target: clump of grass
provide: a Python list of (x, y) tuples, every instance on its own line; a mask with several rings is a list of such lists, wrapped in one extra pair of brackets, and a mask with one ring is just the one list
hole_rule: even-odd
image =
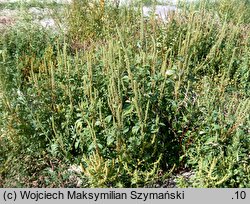
[[(87, 1), (74, 1), (69, 11), (67, 36), (56, 36), (42, 29), (27, 29), (17, 28), (9, 32), (1, 38), (1, 84), (3, 93), (2, 104), (1, 125), (3, 133), (1, 144), (5, 147), (0, 152), (2, 156), (1, 174), (8, 178), (8, 170), (13, 163), (13, 158), (29, 158), (32, 154), (41, 163), (42, 154), (67, 163), (76, 163), (82, 166), (82, 174), (88, 179), (88, 187), (141, 187), (149, 185), (168, 176), (169, 171), (174, 173), (182, 169), (191, 169), (196, 172), (191, 181), (180, 181), (180, 186), (207, 187), (249, 187), (249, 181), (249, 106), (249, 27), (232, 19), (214, 16), (202, 3), (198, 10), (188, 9), (181, 13), (173, 13), (168, 16), (167, 23), (159, 20), (152, 16), (147, 18), (142, 15), (139, 9), (107, 6), (103, 10), (97, 2), (91, 4)], [(28, 161), (24, 168), (31, 174), (34, 170)], [(47, 166), (37, 165), (40, 173)], [(53, 177), (53, 185), (57, 185), (58, 179)]]

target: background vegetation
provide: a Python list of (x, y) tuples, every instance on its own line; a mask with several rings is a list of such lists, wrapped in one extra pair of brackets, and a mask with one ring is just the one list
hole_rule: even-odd
[[(140, 8), (128, 7), (118, 7), (107, 4), (103, 8), (96, 2), (74, 0), (67, 10), (67, 31), (55, 33), (32, 23), (20, 23), (3, 32), (0, 38), (0, 82), (1, 88), (0, 119), (0, 187), (139, 187), (152, 186), (156, 183), (163, 183), (166, 179), (183, 171), (194, 173), (191, 178), (178, 177), (178, 187), (249, 187), (250, 169), (249, 165), (250, 159), (250, 37), (249, 16), (250, 4), (249, 0), (205, 1), (193, 4), (183, 4), (181, 12), (169, 12), (167, 22), (153, 16), (143, 17)], [(73, 165), (81, 166), (80, 173), (68, 170)]]

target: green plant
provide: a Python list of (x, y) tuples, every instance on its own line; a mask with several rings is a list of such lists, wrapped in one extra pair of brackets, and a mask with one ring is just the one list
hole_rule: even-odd
[[(57, 172), (74, 163), (81, 165), (84, 185), (94, 187), (142, 187), (147, 186), (168, 176), (169, 170), (173, 174), (182, 169), (193, 169), (195, 173), (191, 180), (180, 179), (179, 186), (208, 187), (249, 187), (249, 181), (249, 70), (249, 29), (240, 16), (226, 18), (221, 8), (222, 16), (215, 16), (204, 3), (197, 8), (192, 6), (183, 10), (183, 14), (175, 13), (168, 14), (168, 24), (157, 19), (153, 16), (145, 17), (141, 14), (140, 9), (106, 6), (103, 11), (95, 1), (92, 5), (87, 1), (74, 1), (69, 10), (68, 31), (67, 35), (57, 35), (39, 27), (24, 25), (12, 28), (0, 38), (1, 47), (1, 91), (3, 95), (1, 105), (1, 139), (0, 144), (1, 166), (1, 175), (9, 179), (12, 175), (17, 176), (17, 166), (9, 173), (11, 166), (20, 158), (25, 160), (20, 172), (25, 178), (37, 180), (38, 172), (46, 177), (39, 185), (55, 186), (60, 185), (60, 181), (68, 182), (69, 175), (66, 171), (63, 177), (57, 176)], [(48, 171), (54, 158), (64, 163), (56, 162), (57, 171)], [(20, 181), (17, 186), (22, 186), (26, 182)]]

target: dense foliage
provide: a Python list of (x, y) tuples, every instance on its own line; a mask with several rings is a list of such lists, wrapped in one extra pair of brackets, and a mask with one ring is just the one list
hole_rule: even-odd
[[(183, 7), (181, 12), (169, 13), (167, 21), (163, 21), (153, 16), (147, 17), (142, 16), (140, 9), (107, 6), (102, 9), (98, 4), (75, 0), (69, 8), (67, 22), (68, 32), (64, 34), (56, 34), (33, 24), (20, 24), (6, 31), (0, 38), (1, 50), (0, 57), (1, 81), (0, 162), (0, 186), (35, 186), (55, 186), (71, 186), (66, 183), (72, 180), (67, 169), (71, 164), (81, 165), (82, 186), (101, 187), (136, 187), (151, 186), (182, 170), (194, 172), (194, 176), (188, 180), (179, 178), (178, 183), (179, 187), (249, 187), (250, 167), (249, 168), (250, 130), (250, 32), (247, 12), (250, 8), (249, 1), (237, 1), (239, 6), (233, 5), (234, 0), (214, 4), (207, 2)], [(242, 8), (240, 16), (236, 8)]]

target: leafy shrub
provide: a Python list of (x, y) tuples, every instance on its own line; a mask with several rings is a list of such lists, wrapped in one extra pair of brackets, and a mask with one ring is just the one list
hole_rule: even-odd
[[(5, 35), (0, 41), (3, 46), (1, 68), (1, 81), (4, 98), (1, 107), (3, 111), (1, 117), (5, 122), (1, 123), (4, 136), (2, 140), (3, 144), (8, 144), (4, 148), (9, 154), (0, 151), (6, 164), (0, 166), (5, 175), (11, 164), (11, 158), (25, 158), (29, 161), (22, 167), (32, 173), (32, 168), (28, 168), (30, 155), (38, 161), (45, 155), (54, 158), (63, 158), (64, 162), (81, 164), (83, 175), (87, 177), (89, 187), (142, 187), (160, 179), (161, 172), (166, 173), (175, 167), (177, 171), (181, 169), (192, 169), (196, 171), (193, 183), (183, 182), (182, 186), (207, 187), (247, 187), (249, 182), (249, 106), (249, 28), (214, 16), (202, 8), (198, 10), (184, 11), (183, 15), (171, 13), (166, 24), (153, 17), (146, 18), (132, 8), (98, 7), (97, 3), (90, 4), (86, 1), (74, 1), (70, 10), (69, 21), (69, 32), (64, 39), (40, 29), (16, 28)], [(51, 175), (56, 183), (55, 174)]]

